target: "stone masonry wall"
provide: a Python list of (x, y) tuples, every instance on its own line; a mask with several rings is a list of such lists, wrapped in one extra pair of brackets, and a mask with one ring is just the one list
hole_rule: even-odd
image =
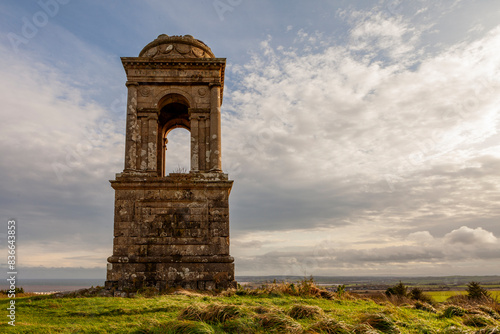
[(113, 254), (108, 260), (107, 287), (114, 287), (119, 290), (136, 289), (146, 286), (152, 286), (162, 290), (171, 287), (181, 287), (195, 289), (226, 289), (235, 285), (233, 258), (229, 256), (229, 210), (228, 199), (232, 184), (224, 173), (192, 173), (190, 174), (171, 174), (164, 178), (134, 176), (126, 174), (118, 175), (116, 180), (111, 182), (115, 192), (115, 217)]

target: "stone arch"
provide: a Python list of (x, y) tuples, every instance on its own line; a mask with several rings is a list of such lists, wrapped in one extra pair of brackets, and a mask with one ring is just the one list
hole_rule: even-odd
[(164, 89), (160, 90), (157, 94), (156, 93), (154, 99), (155, 103), (154, 105), (159, 111), (164, 106), (165, 100), (168, 96), (173, 95), (177, 96), (182, 99), (187, 103), (188, 108), (192, 108), (195, 107), (195, 102), (193, 98), (189, 93), (184, 90), (176, 88), (166, 88), (168, 89)]
[(157, 102), (158, 114), (158, 142), (160, 143), (158, 151), (158, 169), (163, 177), (166, 173), (167, 145), (168, 143), (167, 136), (170, 131), (176, 128), (183, 128), (191, 132), (191, 124), (189, 114), (190, 104), (188, 99), (184, 95), (172, 92), (166, 94)]

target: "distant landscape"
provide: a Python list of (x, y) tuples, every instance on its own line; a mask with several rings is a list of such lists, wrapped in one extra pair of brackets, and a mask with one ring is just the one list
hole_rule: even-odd
[[(313, 276), (314, 282), (319, 286), (327, 288), (334, 288), (339, 285), (345, 285), (348, 291), (381, 291), (401, 281), (409, 286), (417, 286), (427, 291), (437, 291), (464, 290), (468, 282), (473, 281), (479, 282), (487, 288), (491, 290), (500, 289), (500, 276), (459, 276), (429, 277), (369, 276)], [(23, 287), (26, 292), (37, 292), (68, 291), (99, 286), (104, 284), (105, 279), (98, 279), (94, 278), (84, 279), (20, 279), (18, 286)], [(299, 282), (305, 278), (302, 276), (285, 276), (278, 275), (274, 276), (236, 276), (236, 280), (240, 285), (252, 288), (257, 288), (264, 284), (287, 282)], [(0, 284), (0, 289), (7, 289), (7, 284)]]

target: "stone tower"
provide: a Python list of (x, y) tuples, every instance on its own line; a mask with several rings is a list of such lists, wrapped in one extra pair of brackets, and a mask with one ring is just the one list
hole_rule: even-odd
[[(224, 82), (225, 58), (216, 58), (208, 46), (189, 35), (181, 36), (161, 35), (140, 52), (139, 57), (121, 57), (127, 77), (128, 98), (127, 105), (125, 164), (124, 171), (116, 175), (116, 180), (110, 181), (115, 193), (113, 256), (108, 258), (108, 265), (106, 286), (117, 291), (131, 291), (144, 287), (155, 287), (161, 291), (170, 287), (179, 287), (205, 290), (234, 288), (234, 260), (229, 254), (229, 209), (228, 200), (233, 181), (221, 171), (221, 110)], [(169, 131), (179, 127), (187, 129), (191, 135), (190, 150), (191, 164), (189, 173), (171, 173), (165, 176), (166, 138)]]

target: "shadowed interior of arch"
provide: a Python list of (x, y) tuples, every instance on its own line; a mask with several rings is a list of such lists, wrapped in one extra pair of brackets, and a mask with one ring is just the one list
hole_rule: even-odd
[(188, 173), (190, 169), (190, 125), (187, 101), (180, 96), (174, 95), (169, 95), (165, 100), (167, 103), (161, 108), (159, 116), (159, 134), (163, 143), (163, 148), (161, 152), (161, 167), (162, 175), (167, 175), (172, 172)]

